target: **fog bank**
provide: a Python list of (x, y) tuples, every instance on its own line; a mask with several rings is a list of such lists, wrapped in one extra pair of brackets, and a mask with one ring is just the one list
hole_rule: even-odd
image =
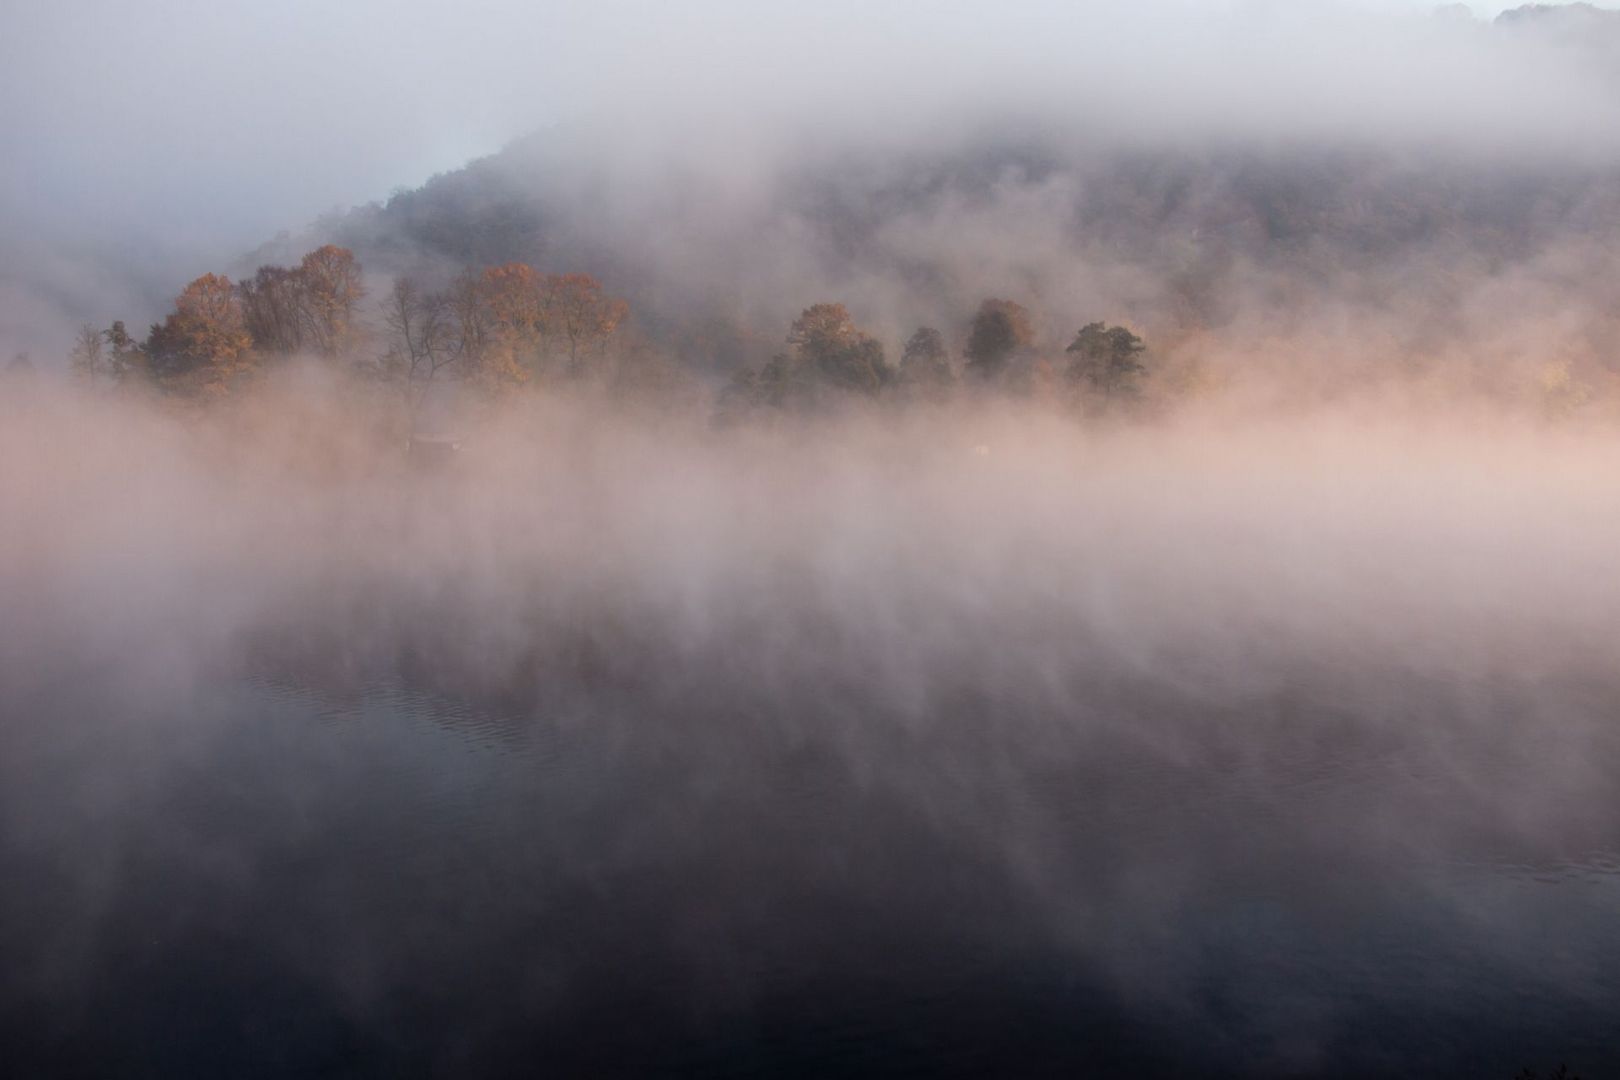
[(1606, 425), (1551, 426), (1482, 409), (1433, 415), (1378, 402), (1293, 416), (1196, 411), (1146, 424), (1082, 423), (1056, 410), (993, 400), (711, 429), (702, 417), (634, 413), (585, 397), (525, 397), (467, 434), (468, 448), (443, 474), (418, 475), (340, 398), (268, 396), (189, 421), (133, 403), (40, 395), (9, 397), (1, 453), (7, 513), (0, 564), (14, 611), (4, 645), (12, 685), (83, 667), (178, 679), (272, 646), (341, 671), (391, 667), (414, 649), (443, 669), (496, 685), (578, 679), (580, 658), (635, 679), (673, 678), (690, 663), (716, 682), (775, 697), (818, 673), (920, 718), (949, 686), (1083, 714), (1087, 680), (1144, 679), (1228, 704), (1279, 688), (1304, 671), (1377, 695), (1370, 674), (1402, 672), (1454, 686), (1613, 670), (1616, 433)]
[[(862, 981), (870, 969), (909, 995), (967, 994), (938, 1060), (972, 1069), (1002, 994), (1051, 968), (1066, 970), (1063, 1029), (1152, 1016), (1186, 1042), (1160, 1071), (1341, 1072), (1507, 1061), (1510, 1053), (1597, 1055), (1610, 942), (1597, 911), (1612, 873), (1620, 605), (1620, 435), (1610, 425), (1553, 424), (1484, 408), (1423, 411), (1385, 401), (1291, 413), (1208, 408), (1146, 423), (1078, 422), (1072, 414), (1007, 400), (758, 419), (734, 427), (562, 393), (517, 397), (467, 431), (463, 454), (439, 470), (412, 470), (355, 399), (293, 381), (205, 412), (38, 390), (0, 400), (0, 587), (9, 607), (0, 635), (0, 818), (6, 855), (39, 885), (9, 900), (1, 1017), (25, 1061), (58, 1064), (133, 1045), (133, 1062), (230, 1062), (257, 1038), (150, 1040), (173, 1021), (160, 994), (86, 1042), (74, 1020), (159, 973), (182, 1001), (219, 981), (205, 1016), (262, 1015), (224, 955), (366, 1049), (366, 1068), (427, 1061), (463, 1074), (514, 1075), (544, 1058), (632, 1076), (717, 1025), (771, 1023), (809, 1024), (791, 1061), (864, 1060), (818, 1016), (920, 1038), (924, 1019)], [(1514, 1018), (1460, 1049), (1426, 1023), (1437, 1002)], [(1420, 935), (1358, 1002), (1362, 953)], [(277, 1028), (276, 1061), (301, 1061), (327, 1044)], [(1083, 1053), (1138, 1062), (1136, 1045), (1112, 1027)], [(1301, 963), (1331, 965), (1332, 979), (1301, 990), (1290, 973)], [(1515, 1025), (1556, 1007), (1559, 1019), (1534, 1043)], [(998, 1065), (1078, 1049), (1006, 1048)], [(1355, 1036), (1382, 1009), (1378, 1041)]]

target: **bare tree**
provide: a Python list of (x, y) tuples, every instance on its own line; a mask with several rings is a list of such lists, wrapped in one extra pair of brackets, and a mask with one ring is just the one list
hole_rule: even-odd
[(488, 385), (497, 381), (489, 370), (488, 360), (497, 337), (496, 319), (488, 303), (484, 275), (469, 269), (456, 278), (446, 294), (446, 303), (452, 326), (452, 346), (462, 378)]
[(91, 325), (86, 324), (78, 331), (70, 357), (70, 366), (74, 375), (93, 386), (105, 375), (110, 375), (110, 368), (105, 353), (103, 335)]
[(384, 367), (401, 383), (413, 418), (438, 374), (461, 358), (452, 299), (443, 294), (426, 292), (412, 278), (402, 277), (395, 281), (384, 312), (384, 321), (390, 339)]
[(304, 278), (300, 271), (279, 266), (267, 265), (259, 268), (254, 277), (238, 284), (246, 325), (257, 347), (265, 352), (290, 355), (301, 351), (305, 344)]

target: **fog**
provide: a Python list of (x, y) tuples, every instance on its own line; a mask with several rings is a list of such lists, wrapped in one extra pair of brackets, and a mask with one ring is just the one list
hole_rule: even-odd
[[(1274, 689), (1300, 671), (1406, 670), (1457, 685), (1493, 677), (1530, 681), (1565, 670), (1607, 672), (1614, 659), (1615, 436), (1610, 424), (1564, 424), (1480, 406), (1441, 411), (1380, 399), (1284, 414), (1212, 406), (1153, 421), (1082, 423), (1060, 409), (998, 399), (713, 428), (706, 413), (646, 412), (581, 393), (512, 404), (483, 419), (446, 475), (417, 475), (350, 398), (289, 379), (256, 400), (199, 421), (136, 402), (29, 393), (8, 399), (4, 441), (6, 591), (20, 617), (7, 622), (12, 685), (86, 663), (155, 673), (241, 662), (246, 645), (298, 643), (339, 672), (392, 662), (405, 645), (496, 685), (557, 645), (601, 650), (601, 662), (656, 671), (690, 650), (756, 676), (824, 663), (893, 703), (944, 678), (1031, 694), (1060, 690), (1034, 675), (1047, 666), (1096, 665), (1233, 700)], [(830, 656), (796, 638), (827, 631)]]
[(408, 650), (479, 691), (540, 693), (551, 678), (650, 681), (684, 675), (776, 702), (820, 678), (907, 722), (927, 723), (945, 698), (969, 690), (1046, 715), (1084, 718), (1097, 688), (1142, 682), (1209, 707), (1235, 706), (1303, 684), (1330, 687), (1348, 709), (1379, 711), (1390, 679), (1423, 679), (1444, 695), (1494, 683), (1527, 690), (1566, 678), (1610, 678), (1616, 668), (1616, 434), (1610, 424), (1559, 424), (1479, 407), (1442, 412), (1378, 399), (1284, 415), (1210, 407), (1155, 421), (1079, 424), (1068, 412), (997, 399), (715, 428), (704, 413), (651, 413), (583, 394), (514, 403), (482, 421), (465, 452), (441, 473), (411, 470), (353, 402), (309, 375), (217, 417), (180, 419), (154, 406), (41, 391), (8, 398), (3, 430), (7, 687), (47, 686), (78, 671), (161, 695), (268, 655), (341, 683), (393, 670)]
[[(414, 1046), (399, 995), (459, 985), (481, 949), (504, 954), (467, 993), (526, 993), (528, 1016), (623, 1007), (600, 963), (641, 965), (656, 1003), (690, 1017), (747, 1015), (817, 968), (837, 986), (869, 916), (792, 914), (802, 903), (909, 918), (949, 986), (954, 955), (1066, 957), (1110, 998), (1167, 1011), (1186, 1040), (1212, 1040), (1172, 1070), (1344, 1074), (1420, 1063), (1518, 1068), (1514, 1053), (1597, 1055), (1605, 1042), (1574, 1001), (1600, 1002), (1611, 943), (1579, 910), (1550, 931), (1545, 894), (1472, 883), (1469, 868), (1569, 882), (1574, 903), (1612, 879), (1620, 604), (1620, 433), (1482, 408), (1431, 409), (1382, 400), (1284, 414), (1210, 406), (1156, 421), (1077, 424), (1072, 413), (997, 399), (715, 427), (706, 413), (646, 412), (582, 393), (519, 401), (487, 416), (457, 461), (438, 471), (409, 470), (318, 373), (286, 378), (231, 414), (199, 419), (152, 406), (36, 391), (9, 397), (0, 431), (1, 561), (6, 839), (62, 898), (42, 938), (10, 937), (6, 995), (71, 1017), (92, 1004), (149, 858), (163, 867), (161, 941), (176, 942), (285, 881), (281, 851), (321, 851), (320, 835), (445, 834), (478, 846), (477, 816), (419, 825), (398, 784), (463, 787), (460, 751), (390, 763), (421, 738), (376, 686), (446, 696), (502, 718), (491, 731), (599, 762), (579, 777), (526, 757), (466, 794), (488, 800), (511, 784), (546, 800), (542, 818), (501, 819), (501, 869), (470, 862), (454, 876), (387, 846), (321, 878), (322, 907), (260, 918), (277, 967), (369, 1041)], [(1222, 976), (1222, 962), (1183, 936), (1253, 889), (1273, 890), (1322, 933), (1385, 919), (1391, 903), (1447, 928), (1420, 955), (1446, 955), (1458, 933), (1487, 986), (1562, 1010), (1561, 1043), (1481, 1040), (1469, 1059), (1442, 1024), (1355, 1043), (1363, 1006), (1245, 967), (1214, 1005), (1192, 988)], [(463, 1015), (450, 997), (425, 1022), (435, 1069), (506, 1072), (515, 1034)], [(352, 720), (301, 735), (215, 689), (244, 678), (297, 691)], [(491, 944), (581, 902), (596, 913), (578, 930), (607, 954), (557, 954), (554, 939)], [(426, 907), (369, 908), (365, 881), (397, 875), (472, 923), (448, 933)], [(174, 816), (189, 791), (218, 787), (251, 831)], [(1383, 988), (1382, 1006), (1425, 1009), (1478, 992), (1447, 983)], [(365, 729), (390, 747), (357, 773), (340, 748)], [(38, 1032), (11, 1036), (39, 1062), (57, 1061)], [(640, 1071), (600, 1048), (573, 1065)], [(458, 710), (435, 721), (478, 741), (480, 728)], [(627, 909), (652, 874), (662, 899)], [(1293, 865), (1285, 884), (1261, 875), (1274, 857)], [(488, 874), (531, 892), (486, 893)], [(582, 1052), (558, 1033), (544, 1053)]]
[[(1395, 3), (1165, 3), (829, 6), (765, 15), (743, 5), (448, 8), (290, 5), (253, 13), (70, 4), (0, 16), (0, 149), (24, 165), (0, 182), (0, 349), (34, 356), (0, 376), (0, 875), (23, 884), (0, 901), (0, 1051), (34, 1075), (600, 1075), (691, 1074), (1508, 1075), (1520, 1067), (1618, 1068), (1620, 745), (1620, 12)], [(280, 282), (288, 323), (252, 323), (253, 281)], [(1011, 300), (1004, 347), (985, 364), (982, 315)], [(895, 361), (932, 326), (936, 379)], [(87, 322), (97, 358), (68, 370), (74, 331)], [(542, 307), (587, 280), (583, 317)]]

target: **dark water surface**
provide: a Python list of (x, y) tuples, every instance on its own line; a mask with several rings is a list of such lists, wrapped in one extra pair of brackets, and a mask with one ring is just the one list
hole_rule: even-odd
[(1501, 1076), (1566, 1061), (1587, 1078), (1620, 1075), (1620, 719), (1597, 690), (1560, 686), (1558, 723), (1537, 716), (1537, 688), (1495, 688), (1457, 740), (1458, 721), (1426, 715), (1398, 685), (1384, 716), (1314, 698), (1261, 701), (1234, 715), (1179, 715), (1170, 701), (1120, 699), (1139, 722), (1097, 727), (1048, 716), (988, 719), (981, 702), (928, 726), (862, 715), (853, 699), (747, 703), (606, 689), (516, 708), (385, 680), (332, 692), (276, 677), (212, 684), (154, 705), (81, 684), (7, 696), (0, 1029), (8, 1076), (1056, 1075)]

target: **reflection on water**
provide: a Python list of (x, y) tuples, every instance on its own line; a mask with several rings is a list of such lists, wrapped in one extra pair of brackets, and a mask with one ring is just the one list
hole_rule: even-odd
[(731, 699), (596, 692), (534, 706), (495, 706), (390, 680), (336, 692), (256, 677), (150, 707), (78, 685), (8, 702), (0, 1023), (18, 1075), (225, 1076), (361, 1075), (886, 1074), (1501, 1076), (1566, 1060), (1590, 1078), (1620, 1071), (1620, 787), (1620, 756), (1601, 716), (1538, 731), (1508, 696), (1465, 753), (1407, 726), (1297, 701), (1259, 702), (1244, 716), (1179, 716), (1167, 702), (1136, 701), (1137, 722), (1108, 727), (1043, 717), (1037, 738), (971, 715), (919, 725), (814, 702), (780, 704), (795, 722)]

